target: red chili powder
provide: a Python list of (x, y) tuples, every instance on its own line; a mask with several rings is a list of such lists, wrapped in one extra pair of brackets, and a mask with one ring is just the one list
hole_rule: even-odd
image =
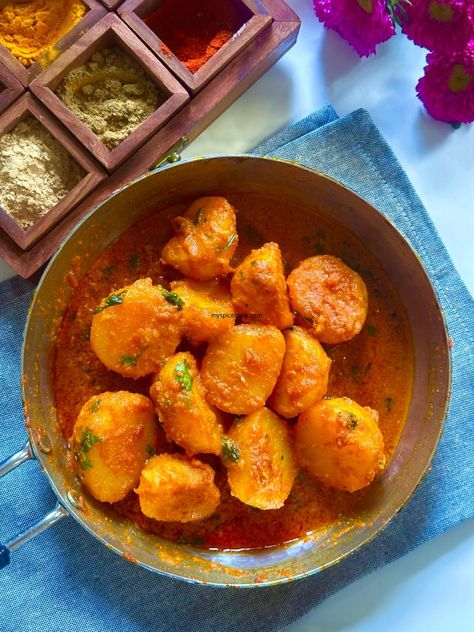
[(162, 41), (165, 46), (163, 50), (169, 49), (191, 73), (195, 73), (230, 39), (251, 16), (250, 11), (237, 0), (164, 0), (153, 13), (143, 18), (145, 22)]

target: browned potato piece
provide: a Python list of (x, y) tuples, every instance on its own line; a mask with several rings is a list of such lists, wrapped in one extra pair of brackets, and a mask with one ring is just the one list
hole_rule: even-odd
[(103, 364), (108, 368), (126, 377), (139, 378), (159, 370), (166, 359), (173, 354), (181, 339), (182, 329), (180, 307), (164, 297), (170, 295), (162, 288), (153, 286), (151, 278), (137, 280), (133, 284), (120, 289), (101, 301), (93, 317), (90, 338), (92, 348)]
[(290, 274), (288, 278), (288, 284), (292, 306), (303, 318), (309, 325), (314, 336), (323, 343), (336, 344), (347, 341), (359, 333), (363, 326), (367, 315), (368, 301), (367, 288), (361, 277), (340, 259), (330, 255), (322, 255), (309, 258), (300, 263)]
[(142, 512), (147, 516), (156, 520), (163, 521), (189, 522), (203, 519), (213, 514), (219, 505), (220, 499), (220, 493), (214, 482), (214, 470), (208, 465), (203, 463), (196, 459), (189, 460), (181, 456), (169, 454), (161, 454), (150, 459), (141, 473), (139, 487), (135, 490), (138, 495)]
[(198, 281), (204, 281), (229, 273), (231, 269), (229, 263), (237, 248), (238, 240), (235, 210), (224, 197), (205, 197), (196, 200), (182, 216), (175, 217), (171, 222), (176, 235), (164, 246), (161, 259), (162, 263), (170, 265), (177, 269), (184, 275)]
[(270, 325), (250, 324), (244, 324), (233, 327), (229, 332), (210, 342), (203, 360), (201, 375), (206, 389), (208, 401), (225, 412), (236, 414), (247, 414), (262, 407), (273, 390), (281, 369), (285, 348), (283, 334), (275, 327)]
[(286, 349), (281, 372), (274, 390), (268, 401), (269, 406), (280, 415), (287, 418), (295, 417), (324, 396), (327, 390), (331, 362), (320, 343), (305, 329), (296, 326), (283, 332), (286, 345)]
[(254, 314), (261, 314), (262, 316), (258, 318), (259, 322), (273, 325), (280, 329), (285, 329), (293, 324), (293, 316), (290, 308), (283, 261), (278, 244), (272, 242), (264, 244), (261, 248), (252, 251), (235, 270), (231, 283), (231, 290), (233, 302), (237, 313), (244, 314), (244, 322), (255, 322), (255, 318), (250, 315)]
[(205, 400), (204, 390), (194, 357), (188, 352), (180, 352), (170, 358), (163, 367), (152, 386), (150, 391), (150, 395), (155, 405), (156, 411), (165, 431), (168, 441), (173, 442), (184, 448), (189, 457), (199, 453), (212, 453), (217, 455), (221, 454), (221, 447), (222, 427), (216, 415)]
[(286, 424), (274, 413), (265, 407), (241, 419), (235, 421), (226, 438), (223, 439), (223, 460), (226, 467), (232, 495), (244, 503), (263, 510), (277, 509), (283, 506), (291, 490), (297, 471), (292, 445)]
[(199, 344), (209, 341), (230, 330), (235, 323), (234, 310), (229, 290), (223, 282), (216, 279), (204, 282), (199, 282), (187, 279), (176, 281), (170, 283), (172, 291), (178, 295), (184, 302), (182, 313), (183, 313), (184, 333), (191, 344)]
[(117, 392), (106, 392), (90, 398), (82, 407), (74, 427), (71, 443), (83, 484), (94, 497), (100, 501), (112, 503), (122, 500), (138, 483), (141, 471), (147, 459), (157, 451), (159, 438), (156, 419), (152, 403), (148, 398), (142, 395), (123, 391)]
[(356, 491), (370, 484), (378, 473), (385, 467), (384, 443), (378, 424), (378, 412), (368, 407), (364, 408), (348, 398), (336, 398), (320, 401), (301, 414), (296, 425), (296, 457), (300, 465), (317, 479), (329, 486), (352, 492)]

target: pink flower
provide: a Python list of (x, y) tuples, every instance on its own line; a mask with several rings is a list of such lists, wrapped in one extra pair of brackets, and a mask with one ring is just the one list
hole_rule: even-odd
[(328, 28), (337, 31), (355, 49), (360, 56), (368, 56), (375, 53), (377, 44), (386, 41), (395, 34), (394, 24), (387, 9), (386, 0), (313, 0), (315, 12), (320, 21)]
[(436, 52), (429, 53), (427, 57), (427, 64), (424, 75), (419, 81), (416, 88), (419, 97), (432, 117), (441, 121), (452, 123), (469, 123), (474, 121), (474, 39), (463, 50), (444, 54)]
[(411, 3), (396, 4), (395, 9), (402, 25), (402, 29), (409, 39), (419, 46), (434, 50), (462, 49), (474, 35), (474, 6), (472, 0), (411, 0)]

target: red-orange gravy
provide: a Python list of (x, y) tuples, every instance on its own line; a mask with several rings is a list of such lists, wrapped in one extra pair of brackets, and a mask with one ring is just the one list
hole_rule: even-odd
[[(411, 395), (413, 360), (411, 336), (405, 311), (385, 272), (360, 241), (347, 231), (333, 224), (323, 215), (317, 215), (278, 199), (256, 194), (227, 196), (238, 210), (239, 243), (236, 264), (251, 250), (271, 240), (279, 243), (289, 271), (303, 259), (316, 254), (329, 253), (338, 256), (362, 275), (369, 290), (369, 313), (363, 331), (350, 342), (325, 349), (333, 360), (328, 395), (335, 396), (347, 395), (362, 405), (378, 410), (388, 458), (392, 455), (405, 420)], [(161, 212), (134, 226), (103, 252), (79, 281), (66, 308), (57, 340), (53, 372), (56, 402), (64, 436), (69, 439), (77, 415), (84, 402), (93, 395), (105, 391), (126, 390), (148, 394), (150, 379), (136, 380), (126, 379), (106, 369), (91, 350), (89, 335), (93, 312), (103, 297), (141, 277), (151, 277), (155, 283), (164, 283), (177, 275), (159, 264), (161, 249), (170, 236), (168, 219), (184, 210), (184, 205)], [(222, 500), (218, 510), (208, 519), (195, 523), (161, 523), (145, 517), (140, 511), (138, 498), (134, 492), (114, 506), (117, 512), (126, 516), (148, 531), (175, 542), (226, 549), (257, 548), (280, 544), (292, 540), (348, 515), (356, 513), (366, 494), (364, 490), (352, 494), (324, 487), (300, 472), (285, 506), (278, 510), (263, 511), (245, 505), (230, 495), (224, 468), (216, 457), (201, 456), (216, 469), (216, 481), (221, 490)]]

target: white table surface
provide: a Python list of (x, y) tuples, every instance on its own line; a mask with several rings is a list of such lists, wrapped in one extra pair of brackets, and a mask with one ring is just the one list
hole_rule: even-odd
[[(296, 121), (325, 104), (331, 103), (340, 116), (360, 107), (367, 109), (390, 144), (423, 201), (467, 286), (474, 294), (474, 124), (457, 130), (432, 120), (426, 115), (415, 93), (415, 86), (424, 66), (425, 53), (400, 35), (380, 47), (376, 57), (362, 60), (334, 33), (325, 31), (313, 15), (311, 0), (287, 0), (302, 19), (302, 28), (297, 45), (185, 151), (186, 158), (207, 153), (244, 152), (283, 126)], [(423, 545), (410, 554), (343, 589), (286, 630), (290, 632), (350, 631), (463, 632), (474, 629), (474, 519)], [(14, 274), (8, 266), (0, 260), (0, 281)]]

